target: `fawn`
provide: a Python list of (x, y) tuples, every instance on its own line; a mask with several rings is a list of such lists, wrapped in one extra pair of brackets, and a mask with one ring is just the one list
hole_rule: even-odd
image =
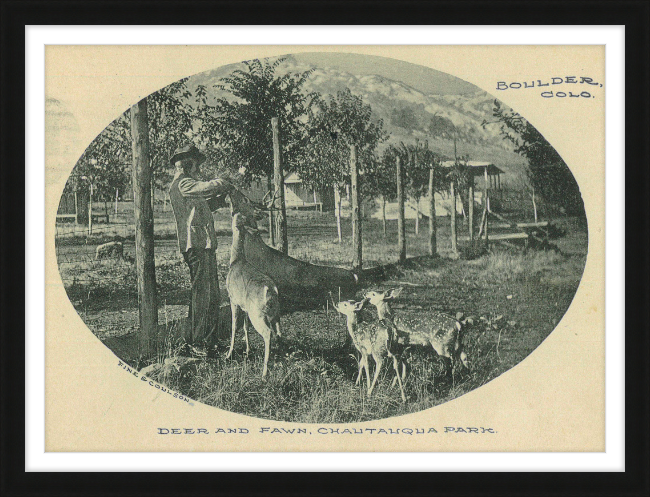
[(463, 349), (462, 338), (463, 326), (458, 320), (450, 316), (436, 312), (430, 315), (422, 314), (415, 318), (411, 318), (394, 314), (388, 301), (397, 298), (404, 288), (400, 288), (383, 291), (371, 291), (366, 293), (365, 297), (372, 305), (376, 306), (379, 320), (393, 325), (397, 331), (407, 334), (406, 340), (409, 344), (416, 345), (431, 346), (439, 356), (447, 359), (446, 366), (447, 374), (453, 370), (455, 364), (460, 361), (465, 368), (469, 369), (469, 364), (467, 356)]
[[(361, 374), (364, 369), (368, 386), (367, 397), (371, 396), (382, 366), (385, 356), (392, 360), (394, 369), (397, 376), (401, 393), (402, 402), (406, 403), (406, 399), (399, 371), (399, 359), (395, 353), (396, 341), (391, 330), (379, 322), (365, 322), (359, 320), (358, 315), (369, 300), (365, 299), (359, 302), (349, 301), (342, 301), (334, 305), (335, 309), (347, 317), (347, 328), (355, 347), (361, 354), (356, 384), (360, 383)], [(376, 365), (373, 379), (371, 384), (370, 379), (368, 357), (373, 356)]]
[(248, 229), (246, 217), (240, 213), (235, 213), (232, 220), (233, 239), (231, 248), (230, 267), (226, 281), (226, 285), (230, 300), (232, 316), (232, 330), (230, 348), (225, 358), (230, 358), (233, 351), (235, 335), (242, 318), (246, 344), (246, 352), (249, 353), (248, 332), (248, 318), (256, 331), (263, 337), (265, 347), (262, 377), (266, 378), (272, 333), (280, 338), (280, 303), (278, 290), (272, 279), (249, 264), (246, 260), (244, 253), (244, 231)]

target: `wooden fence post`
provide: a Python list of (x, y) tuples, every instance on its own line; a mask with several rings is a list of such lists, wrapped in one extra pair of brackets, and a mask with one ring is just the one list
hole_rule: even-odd
[(138, 344), (141, 358), (151, 356), (153, 342), (157, 335), (158, 314), (157, 305), (157, 294), (155, 274), (153, 215), (151, 192), (151, 169), (149, 157), (149, 136), (147, 114), (147, 100), (143, 99), (131, 107), (131, 120), (133, 163), (133, 173), (132, 177), (134, 196), (135, 239), (137, 280), (139, 307), (139, 317)]
[(404, 192), (403, 177), (401, 163), (401, 157), (397, 155), (396, 160), (397, 183), (398, 215), (398, 234), (399, 256), (399, 262), (402, 263), (406, 261), (406, 247), (404, 202)]
[(337, 225), (338, 244), (342, 244), (342, 237), (341, 214), (341, 203), (342, 199), (341, 198), (340, 185), (335, 185), (334, 188), (335, 210), (335, 214)]
[(455, 182), (453, 179), (450, 184), (451, 210), (450, 214), (451, 220), (451, 242), (452, 250), (455, 254), (457, 251), (457, 232), (456, 228), (457, 226), (456, 197), (455, 186)]
[(286, 216), (285, 194), (284, 187), (284, 176), (282, 168), (281, 159), (280, 138), (278, 118), (273, 117), (271, 121), (273, 136), (274, 179), (274, 187), (276, 192), (278, 192), (273, 208), (277, 210), (276, 221), (276, 225), (277, 229), (276, 236), (277, 249), (286, 254), (288, 253), (288, 242)]
[(352, 224), (353, 246), (353, 270), (358, 271), (362, 269), (362, 230), (359, 207), (360, 207), (359, 197), (358, 174), (357, 154), (356, 145), (352, 144), (350, 147), (350, 165), (351, 187), (351, 210)]
[(488, 169), (486, 166), (484, 170), (485, 190), (485, 229), (484, 233), (485, 237), (485, 244), (487, 248), (489, 246), (488, 229), (489, 212), (490, 208), (489, 203), (489, 182)]
[(435, 196), (434, 173), (434, 169), (432, 166), (429, 173), (429, 194), (430, 198), (429, 209), (429, 253), (432, 257), (437, 255), (437, 222), (436, 215)]
[(75, 225), (77, 225), (80, 223), (79, 214), (78, 190), (78, 185), (75, 185), (74, 194), (75, 217)]
[(93, 191), (93, 184), (91, 180), (89, 180), (89, 192), (88, 215), (88, 236), (92, 235), (93, 224), (92, 221), (92, 217)]

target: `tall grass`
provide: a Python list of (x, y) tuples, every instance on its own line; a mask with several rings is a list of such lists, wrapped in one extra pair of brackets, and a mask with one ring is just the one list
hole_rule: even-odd
[(455, 398), (498, 376), (504, 370), (494, 350), (494, 342), (499, 331), (480, 322), (467, 332), (464, 342), (473, 367), (469, 372), (458, 366), (452, 375), (447, 375), (442, 362), (431, 349), (414, 349), (408, 353), (408, 373), (404, 385), (408, 403), (402, 404), (398, 386), (390, 386), (395, 373), (390, 364), (385, 363), (372, 397), (368, 398), (365, 376), (356, 386), (357, 358), (343, 350), (337, 357), (323, 357), (310, 352), (298, 351), (288, 354), (272, 353), (267, 379), (261, 379), (262, 357), (261, 342), (251, 340), (253, 347), (248, 357), (238, 348), (231, 358), (203, 358), (190, 360), (177, 354), (180, 350), (179, 342), (172, 339), (165, 341), (163, 356), (158, 358), (160, 366), (147, 374), (155, 380), (200, 402), (229, 411), (261, 418), (309, 423), (338, 423), (368, 421), (420, 411)]
[(531, 251), (525, 254), (519, 252), (503, 251), (495, 251), (477, 260), (474, 266), (480, 269), (482, 279), (496, 282), (520, 280), (540, 273), (546, 270), (555, 270), (566, 259), (562, 255), (553, 251)]

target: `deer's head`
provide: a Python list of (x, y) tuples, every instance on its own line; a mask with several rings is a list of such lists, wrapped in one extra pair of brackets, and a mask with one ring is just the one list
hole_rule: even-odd
[(381, 320), (387, 318), (391, 315), (391, 310), (389, 306), (389, 301), (393, 300), (401, 294), (403, 287), (398, 287), (400, 288), (391, 289), (384, 291), (372, 291), (366, 292), (365, 297), (369, 302), (377, 308), (378, 316)]
[(240, 191), (236, 189), (230, 192), (231, 212), (232, 215), (241, 214), (245, 217), (245, 224), (247, 227), (256, 228), (258, 221), (262, 220), (267, 212), (273, 208), (278, 193), (277, 191), (271, 196), (269, 191), (264, 197), (261, 202), (253, 202)]
[(380, 291), (372, 291), (366, 292), (365, 297), (373, 305), (377, 306), (384, 302), (396, 299), (401, 293), (404, 287), (398, 287), (400, 288), (390, 289), (382, 292)]
[(364, 308), (368, 301), (368, 299), (364, 299), (356, 303), (354, 300), (340, 301), (338, 304), (334, 303), (334, 308), (340, 313), (346, 316), (350, 322), (356, 322), (357, 318), (357, 314)]

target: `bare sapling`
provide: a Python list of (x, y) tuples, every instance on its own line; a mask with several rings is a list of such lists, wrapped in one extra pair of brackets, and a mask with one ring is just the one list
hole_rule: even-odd
[[(402, 402), (407, 402), (399, 369), (400, 359), (395, 351), (397, 343), (391, 330), (378, 321), (366, 322), (359, 319), (359, 313), (369, 300), (365, 299), (359, 302), (349, 301), (340, 301), (338, 304), (334, 303), (335, 309), (347, 318), (347, 329), (355, 347), (361, 354), (356, 384), (360, 383), (362, 373), (364, 369), (368, 387), (367, 396), (371, 397), (385, 358), (392, 360), (393, 366), (400, 389)], [(376, 366), (372, 384), (370, 380), (369, 365), (368, 360), (369, 356), (373, 357)], [(405, 369), (404, 365), (402, 369), (404, 375)]]
[(463, 346), (463, 325), (455, 318), (442, 313), (422, 314), (412, 317), (394, 313), (389, 303), (400, 295), (403, 288), (397, 288), (384, 291), (371, 291), (366, 293), (365, 298), (376, 307), (379, 320), (388, 323), (396, 328), (397, 332), (407, 334), (409, 345), (431, 346), (440, 357), (445, 359), (445, 363), (447, 374), (453, 372), (455, 365), (459, 362), (467, 369), (469, 369), (469, 362)]
[(262, 377), (266, 378), (271, 344), (271, 338), (274, 333), (276, 338), (280, 338), (280, 301), (277, 287), (271, 278), (258, 270), (247, 262), (244, 253), (244, 238), (248, 230), (254, 229), (246, 225), (248, 221), (242, 213), (236, 213), (232, 220), (233, 239), (231, 248), (230, 267), (226, 281), (226, 285), (230, 300), (232, 316), (232, 330), (230, 348), (225, 358), (230, 358), (233, 351), (236, 332), (243, 320), (244, 333), (246, 344), (246, 352), (249, 353), (248, 334), (248, 319), (263, 339), (265, 346)]

